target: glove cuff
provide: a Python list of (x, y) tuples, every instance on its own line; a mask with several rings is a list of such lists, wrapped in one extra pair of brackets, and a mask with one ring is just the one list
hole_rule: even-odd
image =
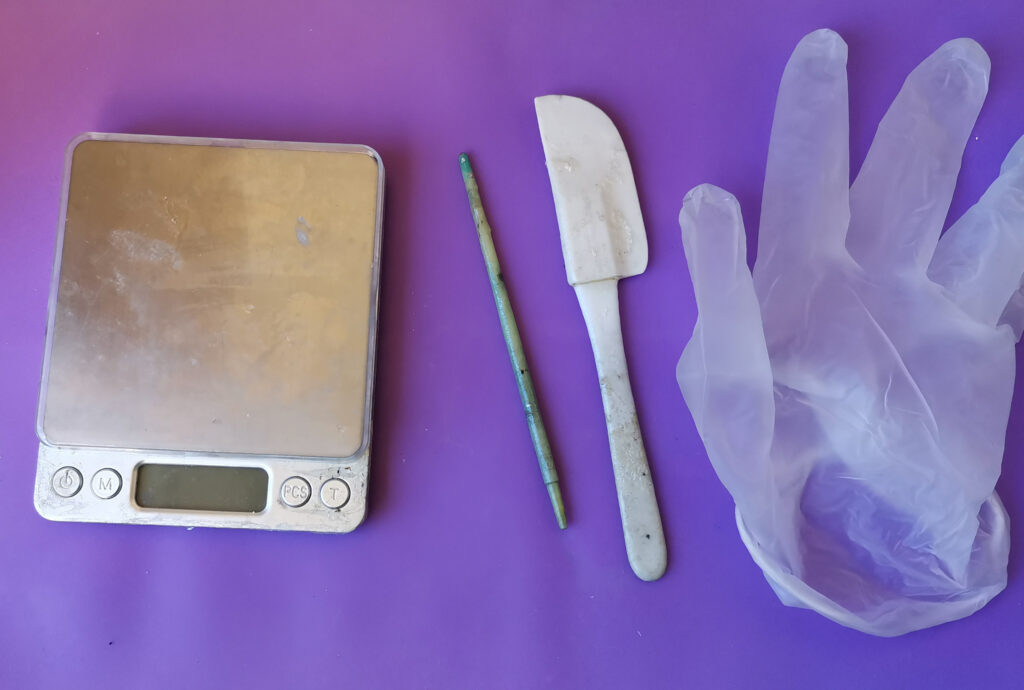
[[(995, 491), (983, 504), (979, 512), (979, 531), (975, 549), (972, 559), (1001, 559), (1000, 578), (994, 582), (971, 583), (970, 566), (968, 572), (968, 584), (955, 597), (945, 601), (923, 600), (901, 597), (890, 600), (870, 618), (849, 611), (804, 582), (788, 567), (762, 548), (748, 530), (737, 506), (736, 521), (741, 540), (784, 605), (810, 609), (842, 625), (873, 635), (891, 637), (965, 617), (980, 609), (1006, 587), (1006, 567), (1009, 544), (1009, 521), (1005, 508)], [(982, 572), (992, 572), (989, 564)]]

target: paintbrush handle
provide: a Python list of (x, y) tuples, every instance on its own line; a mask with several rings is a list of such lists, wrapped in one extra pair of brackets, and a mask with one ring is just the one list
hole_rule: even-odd
[(512, 365), (533, 444), (541, 472), (559, 527), (564, 529), (567, 525), (565, 511), (551, 449), (539, 409), (525, 354), (494, 244), (491, 229), (485, 214), (474, 174), (467, 154), (463, 153), (459, 158), (464, 181), (501, 326), (502, 331)]

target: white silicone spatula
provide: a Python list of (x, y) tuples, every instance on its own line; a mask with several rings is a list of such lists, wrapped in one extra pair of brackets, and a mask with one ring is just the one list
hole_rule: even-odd
[(596, 362), (607, 426), (613, 467), (628, 559), (635, 574), (643, 580), (655, 580), (664, 573), (667, 562), (666, 546), (651, 475), (639, 427), (627, 369), (619, 318), (618, 279), (644, 273), (648, 260), (647, 241), (631, 166), (619, 133), (605, 113), (585, 100), (552, 94), (534, 100), (554, 198), (568, 282), (574, 286), (586, 322)]

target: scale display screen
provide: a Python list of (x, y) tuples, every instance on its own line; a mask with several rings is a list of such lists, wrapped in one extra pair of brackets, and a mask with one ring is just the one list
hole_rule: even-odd
[(137, 468), (135, 500), (141, 507), (155, 509), (241, 512), (257, 513), (263, 511), (267, 504), (268, 474), (261, 468), (155, 464), (143, 464)]

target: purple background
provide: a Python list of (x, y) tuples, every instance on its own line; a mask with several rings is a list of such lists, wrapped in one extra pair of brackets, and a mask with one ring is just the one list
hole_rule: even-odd
[[(1024, 687), (1024, 541), (1015, 530), (1008, 589), (973, 618), (892, 640), (875, 639), (778, 603), (736, 535), (731, 501), (712, 471), (674, 381), (674, 365), (696, 317), (676, 221), (681, 198), (696, 183), (712, 181), (737, 193), (748, 219), (756, 219), (776, 87), (787, 57), (802, 34), (825, 25), (838, 30), (850, 44), (852, 161), (858, 167), (879, 119), (907, 73), (940, 43), (962, 34), (979, 39), (993, 58), (991, 91), (967, 152), (953, 217), (979, 196), (1024, 125), (1024, 5), (1016, 2), (859, 1), (828, 8), (809, 0), (779, 10), (762, 1), (640, 2), (327, 2), (23, 2), (0, 0), (0, 275), (0, 687), (813, 687)], [(383, 295), (370, 518), (358, 531), (342, 536), (49, 523), (36, 515), (31, 502), (37, 443), (33, 431), (64, 145), (84, 130), (360, 143), (377, 147), (388, 169)], [(651, 249), (648, 272), (621, 284), (626, 348), (669, 543), (670, 566), (662, 581), (645, 585), (631, 574), (624, 554), (593, 359), (575, 297), (565, 281), (553, 208), (531, 98), (554, 91), (582, 96), (605, 108), (621, 129), (633, 161)], [(463, 148), (472, 153), (562, 476), (571, 525), (558, 532), (541, 486), (456, 163)], [(1017, 391), (1000, 492), (1014, 520), (1024, 519), (1024, 391)]]

